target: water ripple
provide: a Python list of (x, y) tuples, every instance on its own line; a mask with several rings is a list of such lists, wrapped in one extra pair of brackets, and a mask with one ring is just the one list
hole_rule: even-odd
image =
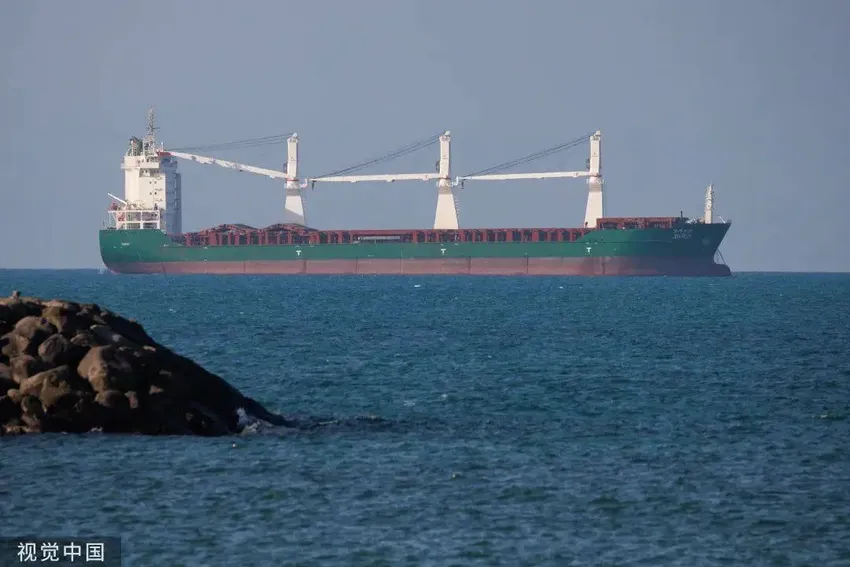
[(141, 320), (153, 336), (222, 375), (273, 410), (307, 419), (304, 429), (254, 426), (241, 437), (202, 439), (51, 435), (0, 439), (0, 513), (3, 536), (21, 533), (123, 536), (128, 565), (648, 565), (850, 565), (850, 452), (850, 353), (850, 278), (843, 275), (736, 276), (730, 279), (416, 278), (110, 277), (88, 272), (0, 272), (0, 294), (19, 288), (26, 293), (96, 301)]

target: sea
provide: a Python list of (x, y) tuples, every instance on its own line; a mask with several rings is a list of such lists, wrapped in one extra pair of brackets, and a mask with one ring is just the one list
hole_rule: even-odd
[(12, 540), (120, 541), (122, 565), (141, 566), (676, 566), (850, 566), (850, 274), (736, 274), (730, 278), (619, 278), (379, 276), (122, 276), (96, 271), (6, 271), (0, 271), (0, 292), (91, 302), (140, 321), (155, 340), (200, 363), (273, 411), (322, 423), (303, 430), (254, 424), (237, 436), (217, 438), (50, 434), (0, 438), (0, 537)]

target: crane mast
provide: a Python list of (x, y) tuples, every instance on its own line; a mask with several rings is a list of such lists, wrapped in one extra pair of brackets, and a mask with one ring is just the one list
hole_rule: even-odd
[(704, 213), (703, 222), (707, 224), (713, 224), (714, 202), (714, 195), (713, 183), (710, 183), (706, 189), (704, 207)]

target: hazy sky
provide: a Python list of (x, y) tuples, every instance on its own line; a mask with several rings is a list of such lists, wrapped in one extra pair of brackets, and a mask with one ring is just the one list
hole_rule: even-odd
[[(427, 135), (449, 128), (453, 138), (453, 174), (462, 175), (602, 129), (607, 215), (701, 215), (705, 184), (716, 184), (716, 214), (734, 222), (720, 250), (733, 270), (850, 270), (850, 150), (847, 145), (850, 128), (850, 3), (846, 0), (609, 0), (507, 2), (503, 0), (163, 1), (28, 1), (0, 3), (0, 186), (4, 195), (0, 215), (0, 267), (100, 267), (97, 233), (106, 217), (107, 192), (123, 195), (121, 160), (131, 135), (143, 136), (147, 106), (156, 106), (160, 139), (169, 147), (206, 144), (298, 131), (303, 175), (319, 175), (383, 153)], [(306, 195), (307, 223), (318, 228), (427, 227), (432, 224), (437, 193), (431, 181), (392, 184), (320, 185)], [(587, 184), (574, 180), (468, 184), (459, 201), (461, 226), (581, 226)], [(190, 231), (232, 221), (264, 227), (282, 218), (283, 183), (211, 166), (183, 162), (184, 228)], [(285, 145), (213, 154), (278, 170), (283, 166)], [(374, 169), (372, 173), (433, 171), (438, 152), (432, 148)], [(584, 168), (585, 146), (527, 165), (517, 171)]]

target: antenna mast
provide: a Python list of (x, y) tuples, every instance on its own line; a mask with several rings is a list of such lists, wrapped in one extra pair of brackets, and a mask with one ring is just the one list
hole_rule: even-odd
[(155, 125), (155, 110), (153, 106), (148, 109), (147, 120), (147, 132), (143, 140), (143, 151), (147, 156), (156, 152), (155, 144), (156, 142), (156, 136), (155, 131), (158, 129)]

